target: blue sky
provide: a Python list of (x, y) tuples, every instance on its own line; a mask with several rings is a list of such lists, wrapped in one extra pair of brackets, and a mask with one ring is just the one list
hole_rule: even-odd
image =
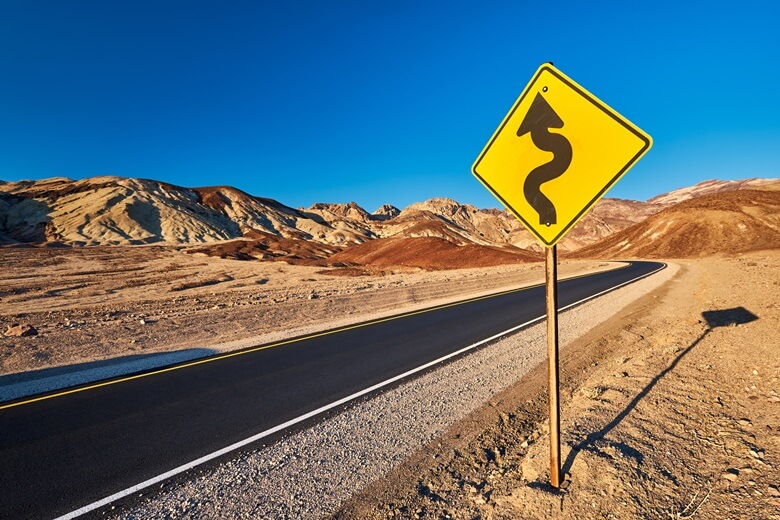
[(8, 181), (63, 176), (79, 178), (106, 174), (157, 179), (184, 186), (229, 185), (297, 207), (318, 201), (339, 202), (356, 201), (370, 211), (386, 202), (399, 206), (441, 195), (486, 208), (500, 205), (470, 174), (471, 164), (539, 65), (548, 60), (652, 136), (655, 146), (607, 195), (641, 200), (710, 178), (778, 177), (780, 158), (780, 9), (771, 2), (538, 2), (332, 1), (328, 2), (74, 1), (1, 0), (0, 13), (0, 179)]

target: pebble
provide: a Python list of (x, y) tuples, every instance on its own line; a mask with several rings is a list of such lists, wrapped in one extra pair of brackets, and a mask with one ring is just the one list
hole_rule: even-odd
[(37, 336), (38, 332), (36, 328), (29, 324), (21, 324), (15, 323), (8, 326), (5, 332), (5, 336), (27, 337), (33, 336)]
[(734, 469), (729, 469), (724, 472), (721, 476), (721, 478), (725, 479), (731, 482), (737, 481), (739, 474), (738, 470)]
[(472, 484), (466, 483), (463, 486), (463, 490), (469, 492), (467, 493), (475, 494), (477, 493), (477, 489)]

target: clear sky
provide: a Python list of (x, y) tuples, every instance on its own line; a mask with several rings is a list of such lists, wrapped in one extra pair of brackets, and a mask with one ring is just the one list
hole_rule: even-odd
[(655, 146), (607, 195), (641, 200), (710, 178), (778, 177), (780, 158), (780, 8), (776, 2), (648, 2), (338, 1), (71, 1), (0, 0), (0, 179), (8, 181), (63, 176), (74, 178), (104, 175), (151, 178), (189, 187), (225, 184), (296, 207), (318, 202), (357, 202), (371, 212), (384, 202), (400, 207), (438, 195), (486, 208), (500, 205), (469, 172), (471, 164), (539, 65), (548, 60), (652, 136)]

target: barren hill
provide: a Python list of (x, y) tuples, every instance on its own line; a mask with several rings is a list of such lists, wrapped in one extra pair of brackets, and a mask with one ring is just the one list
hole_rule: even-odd
[[(458, 244), (474, 243), (486, 245), (509, 245), (533, 251), (543, 250), (538, 242), (511, 213), (505, 210), (491, 209), (481, 209), (446, 198), (436, 198), (413, 204), (404, 209), (394, 218), (380, 225), (377, 234), (381, 237), (440, 237)], [(592, 212), (584, 217), (560, 243), (559, 248), (564, 251), (577, 249), (627, 227), (660, 210), (662, 206), (635, 201), (616, 199), (603, 199), (597, 204)]]
[(656, 204), (666, 206), (679, 203), (689, 199), (720, 192), (750, 189), (763, 189), (771, 184), (776, 183), (777, 179), (771, 179), (751, 178), (740, 180), (709, 180), (701, 182), (693, 186), (679, 189), (651, 198), (647, 202), (651, 204)]
[(24, 181), (0, 185), (0, 234), (14, 241), (30, 243), (62, 242), (71, 245), (106, 245), (158, 243), (177, 244), (208, 243), (238, 238), (251, 230), (261, 230), (278, 236), (334, 244), (360, 242), (367, 238), (363, 230), (333, 227), (316, 215), (303, 213), (272, 200), (254, 197), (232, 187), (216, 187), (189, 189), (151, 180), (114, 177), (97, 177), (78, 181), (62, 178), (55, 178), (38, 181)]
[(654, 258), (692, 258), (735, 254), (758, 250), (773, 249), (780, 247), (780, 191), (772, 189), (777, 183), (762, 190), (746, 190), (722, 191), (690, 199), (670, 207), (633, 226), (577, 251), (573, 256), (623, 258), (635, 257)]
[[(478, 208), (446, 198), (435, 198), (412, 204), (402, 210), (386, 204), (371, 214), (354, 202), (345, 204), (317, 203), (306, 209), (294, 209), (271, 199), (254, 196), (229, 186), (186, 188), (152, 180), (114, 177), (97, 177), (75, 181), (64, 178), (0, 183), (0, 244), (15, 243), (74, 246), (143, 244), (200, 245), (197, 251), (211, 255), (245, 259), (282, 259), (293, 262), (319, 262), (343, 248), (380, 240), (377, 244), (356, 249), (352, 254), (378, 264), (387, 265), (394, 261), (415, 262), (390, 251), (389, 246), (419, 248), (419, 244), (429, 244), (430, 251), (417, 251), (431, 256), (432, 265), (439, 265), (447, 247), (455, 257), (452, 266), (471, 258), (490, 266), (500, 258), (513, 263), (518, 250), (542, 251), (536, 239), (506, 210)], [(752, 210), (732, 223), (735, 214), (729, 202), (735, 194), (755, 189), (770, 190), (778, 184), (776, 179), (749, 179), (740, 181), (708, 181), (659, 196), (647, 202), (603, 198), (559, 243), (559, 250), (570, 253), (584, 247), (583, 254), (641, 255), (647, 242), (674, 241), (680, 232), (695, 234), (695, 240), (717, 240), (686, 253), (676, 245), (648, 247), (647, 254), (659, 256), (679, 250), (681, 254), (709, 254), (708, 251), (735, 250), (763, 242), (766, 233), (751, 239), (745, 230), (760, 225), (750, 219), (767, 212), (762, 224), (772, 229), (772, 207)], [(644, 226), (653, 226), (646, 237), (642, 237)], [(706, 201), (706, 208), (690, 202), (698, 200)], [(588, 247), (601, 239), (607, 239), (597, 247)], [(475, 246), (487, 247), (477, 255)], [(725, 204), (717, 216), (714, 208)], [(402, 239), (432, 239), (425, 241), (406, 241)], [(426, 264), (427, 259), (418, 259), (416, 264)], [(691, 229), (678, 230), (683, 223)], [(763, 208), (757, 198), (756, 208)], [(713, 229), (706, 227), (717, 221)]]
[[(0, 183), (0, 243), (17, 242), (38, 244), (59, 243), (75, 246), (163, 243), (168, 244), (199, 244), (238, 239), (254, 230), (289, 239), (344, 246), (378, 238), (438, 237), (460, 245), (511, 245), (525, 249), (540, 250), (538, 243), (511, 214), (504, 210), (481, 209), (446, 198), (436, 198), (413, 204), (402, 210), (386, 204), (370, 214), (354, 202), (343, 204), (316, 203), (307, 209), (293, 209), (273, 200), (254, 196), (229, 186), (186, 188), (152, 180), (105, 176), (74, 181), (66, 178)], [(661, 206), (638, 202), (604, 199), (561, 243), (561, 250), (576, 249), (643, 219)], [(224, 247), (214, 254), (225, 254)]]
[(387, 220), (396, 217), (400, 213), (399, 209), (389, 204), (384, 204), (376, 210), (374, 212), (372, 215), (375, 220)]

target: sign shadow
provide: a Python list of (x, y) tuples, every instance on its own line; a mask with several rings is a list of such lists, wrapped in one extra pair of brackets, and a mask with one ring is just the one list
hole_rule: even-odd
[[(695, 347), (715, 328), (720, 327), (741, 325), (760, 319), (756, 315), (743, 307), (738, 307), (729, 309), (706, 311), (702, 312), (702, 316), (708, 326), (699, 337), (677, 355), (670, 365), (654, 377), (640, 393), (636, 395), (628, 405), (611, 421), (601, 429), (590, 434), (579, 443), (572, 447), (562, 467), (563, 475), (569, 474), (578, 453), (584, 450), (590, 451), (599, 456), (603, 455), (597, 447), (597, 442), (602, 440), (626, 417), (631, 413), (638, 404), (656, 385), (662, 379), (677, 366), (682, 359)], [(617, 448), (622, 447), (621, 452), (627, 451), (641, 462), (644, 456), (636, 450), (628, 447), (621, 443), (611, 443)]]

